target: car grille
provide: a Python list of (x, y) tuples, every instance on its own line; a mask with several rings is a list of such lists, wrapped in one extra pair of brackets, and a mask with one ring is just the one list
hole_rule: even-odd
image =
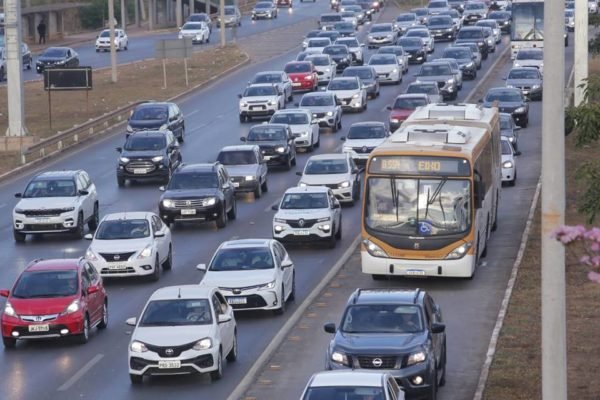
[[(182, 363), (189, 364), (193, 364), (201, 368), (207, 368), (212, 367), (214, 362), (211, 354), (206, 354), (191, 359), (183, 360), (182, 359)], [(132, 357), (130, 360), (130, 368), (134, 370), (141, 370), (147, 366), (151, 366), (158, 367), (158, 361), (147, 360), (142, 358), (136, 357)], [(177, 373), (193, 373), (198, 372), (192, 368), (187, 368), (183, 368), (177, 369)], [(168, 369), (165, 371), (169, 371)]]
[(122, 253), (99, 253), (99, 255), (107, 261), (110, 262), (119, 262), (119, 261), (123, 262), (128, 260), (135, 252), (126, 252)]
[(311, 228), (317, 221), (317, 219), (300, 219), (296, 220), (286, 220), (286, 222), (290, 227), (295, 228)]
[(372, 150), (376, 147), (368, 147), (365, 146), (361, 147), (354, 147), (352, 148), (354, 152), (362, 154), (368, 154), (372, 152)]
[(175, 208), (180, 209), (185, 208), (189, 208), (202, 207), (204, 202), (204, 199), (187, 199), (183, 200), (173, 200), (174, 209)]
[(394, 369), (396, 366), (396, 356), (359, 356), (357, 357), (360, 368), (369, 369)]
[(58, 216), (63, 213), (71, 211), (73, 211), (72, 209), (60, 208), (58, 209), (37, 209), (25, 210), (24, 209), (23, 214), (29, 217), (32, 216), (48, 216), (46, 217), (54, 216)]
[(125, 267), (120, 269), (116, 269), (102, 268), (100, 272), (102, 274), (101, 275), (122, 274), (132, 274), (136, 273), (133, 267)]
[(130, 173), (134, 173), (135, 171), (144, 170), (146, 174), (151, 172), (155, 170), (156, 166), (150, 161), (133, 161), (126, 165), (125, 169)]
[(23, 230), (28, 231), (49, 231), (66, 230), (62, 224), (25, 224)]
[(518, 89), (523, 90), (531, 90), (531, 86), (516, 86)]
[(48, 315), (21, 315), (20, 317), (22, 321), (31, 322), (44, 322), (53, 320), (57, 318), (59, 314), (50, 314)]
[(196, 342), (197, 341), (178, 346), (158, 346), (152, 345), (145, 343), (148, 350), (156, 353), (165, 358), (179, 357), (182, 352), (192, 349)]
[[(250, 296), (245, 296), (247, 301), (246, 304), (229, 304), (233, 309), (258, 308), (267, 307), (267, 304), (262, 296), (258, 295), (248, 295)], [(226, 296), (226, 299), (233, 298), (237, 298), (234, 296)]]

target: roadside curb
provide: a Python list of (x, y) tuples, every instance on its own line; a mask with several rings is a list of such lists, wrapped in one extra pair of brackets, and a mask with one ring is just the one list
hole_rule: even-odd
[(465, 103), (469, 103), (472, 99), (472, 98), (478, 91), (488, 79), (495, 69), (498, 64), (503, 61), (507, 54), (511, 49), (509, 45), (507, 45), (504, 50), (500, 53), (498, 57), (494, 62), (489, 68), (484, 75), (474, 87), (464, 100)]
[(276, 350), (280, 347), (290, 331), (298, 322), (309, 307), (335, 276), (341, 269), (352, 255), (360, 243), (360, 235), (358, 235), (336, 263), (313, 290), (308, 295), (292, 315), (288, 319), (256, 360), (237, 386), (234, 389), (227, 398), (227, 400), (237, 400), (241, 398), (255, 380), (259, 373), (273, 355)]

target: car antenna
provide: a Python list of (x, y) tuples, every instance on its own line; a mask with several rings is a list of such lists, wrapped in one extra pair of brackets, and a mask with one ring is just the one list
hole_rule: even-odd
[(178, 299), (181, 299), (181, 288), (178, 288)]

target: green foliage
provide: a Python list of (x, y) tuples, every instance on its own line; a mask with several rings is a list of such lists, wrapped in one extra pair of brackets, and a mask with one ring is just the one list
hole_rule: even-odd
[[(86, 29), (99, 29), (107, 26), (106, 22), (108, 19), (108, 0), (93, 0), (88, 3), (90, 4), (80, 9), (80, 15), (82, 27)], [(120, 1), (114, 1), (114, 9), (115, 17), (120, 23)], [(128, 12), (131, 16), (133, 4), (129, 2)]]
[(579, 182), (583, 182), (587, 187), (585, 191), (578, 201), (578, 210), (579, 212), (587, 215), (589, 224), (593, 223), (595, 219), (600, 213), (600, 161), (585, 162), (577, 169), (576, 178)]
[(590, 26), (599, 27), (600, 25), (600, 14), (589, 14), (588, 19), (588, 23)]
[(589, 39), (588, 45), (588, 49), (592, 56), (596, 56), (596, 55), (600, 54), (600, 37), (598, 34), (597, 36), (590, 40)]

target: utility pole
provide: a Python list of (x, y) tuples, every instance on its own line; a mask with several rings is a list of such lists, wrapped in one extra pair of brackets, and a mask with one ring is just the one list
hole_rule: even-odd
[(189, 15), (195, 13), (195, 0), (189, 0)]
[(24, 102), (22, 73), (21, 38), (22, 33), (21, 28), (21, 5), (19, 0), (4, 0), (5, 24), (6, 67), (8, 107), (8, 128), (5, 136), (20, 137), (25, 136), (27, 132), (25, 126)]
[[(225, 28), (226, 30), (225, 21), (225, 15), (224, 11), (225, 5), (225, 0), (220, 0), (219, 5), (220, 30), (220, 39), (221, 47), (224, 47), (226, 44), (226, 38), (225, 33), (226, 35)], [(209, 0), (207, 0), (207, 5), (209, 4)]]
[(121, 0), (120, 3), (121, 24), (121, 29), (123, 29), (125, 30), (127, 26), (127, 13), (126, 4), (125, 0)]
[(541, 263), (542, 335), (542, 400), (567, 400), (566, 371), (566, 325), (565, 252), (563, 244), (551, 237), (551, 233), (564, 224), (565, 204), (564, 105), (565, 84), (564, 20), (564, 1), (544, 1), (544, 68), (542, 116), (542, 189)]
[(586, 80), (588, 76), (588, 0), (575, 0), (575, 20), (574, 43), (574, 106), (579, 106), (584, 100), (584, 88), (578, 87), (582, 84), (587, 84)]
[(183, 11), (182, 0), (176, 0), (176, 23), (178, 28), (182, 26), (183, 24)]
[(117, 60), (115, 42), (115, 28), (114, 5), (114, 0), (108, 0), (109, 24), (110, 34), (109, 39), (110, 37), (110, 43), (111, 65), (111, 81), (116, 84), (117, 80)]

